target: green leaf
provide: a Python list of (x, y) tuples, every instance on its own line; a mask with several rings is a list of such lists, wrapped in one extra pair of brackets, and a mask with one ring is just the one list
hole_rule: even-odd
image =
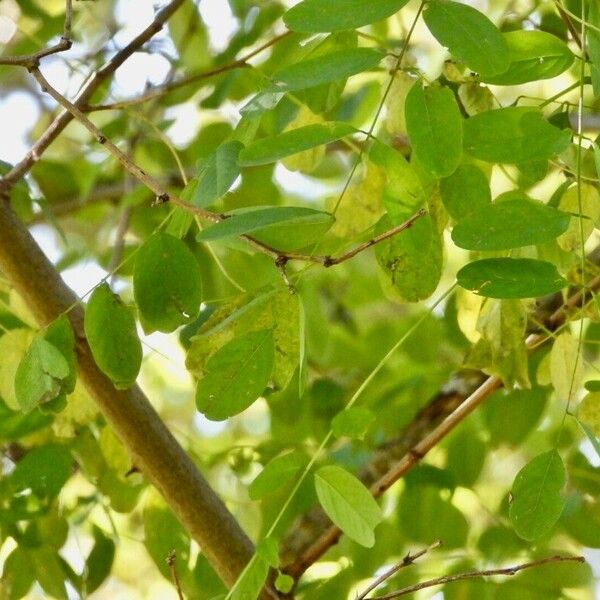
[(294, 31), (309, 33), (339, 31), (361, 27), (384, 19), (394, 14), (404, 6), (408, 0), (373, 0), (369, 2), (362, 0), (337, 0), (333, 2), (326, 0), (304, 0), (286, 12), (284, 16), (284, 21), (287, 27)]
[(361, 545), (371, 548), (375, 542), (374, 528), (383, 520), (383, 514), (367, 488), (355, 477), (340, 467), (334, 466), (327, 466), (319, 469), (315, 474), (315, 487), (320, 504), (329, 517), (347, 536)]
[(295, 580), (291, 576), (281, 573), (277, 577), (275, 581), (275, 588), (279, 591), (285, 594), (290, 592), (294, 588)]
[(368, 429), (376, 417), (369, 409), (362, 407), (351, 407), (337, 414), (332, 421), (332, 429), (333, 433), (337, 438), (346, 437), (353, 439), (363, 439)]
[(558, 399), (565, 402), (569, 401), (580, 389), (584, 374), (584, 369), (583, 360), (579, 353), (578, 343), (569, 332), (562, 332), (554, 341), (550, 355), (550, 375), (551, 381)]
[(457, 274), (457, 281), (460, 286), (482, 296), (493, 298), (532, 298), (556, 292), (567, 285), (567, 281), (561, 277), (553, 264), (543, 261), (531, 259), (492, 258), (472, 262), (461, 269)]
[(511, 199), (490, 204), (473, 212), (457, 223), (452, 232), (452, 238), (455, 244), (463, 249), (482, 251), (498, 251), (545, 243), (554, 239), (567, 230), (571, 215), (533, 200), (524, 197)]
[(528, 107), (509, 107), (488, 111), (471, 117), (464, 122), (464, 148), (467, 153), (476, 158), (490, 162), (515, 164), (547, 159), (563, 151), (568, 147), (571, 136), (570, 132), (561, 130), (547, 123), (537, 109)]
[(590, 429), (596, 437), (600, 437), (600, 392), (590, 392), (582, 399), (577, 409), (577, 418)]
[(140, 341), (137, 335), (135, 320), (130, 309), (123, 305), (118, 296), (112, 293), (108, 285), (104, 282), (94, 290), (86, 307), (84, 325), (85, 333), (96, 364), (113, 382), (117, 388), (122, 389), (130, 387), (136, 380), (142, 361), (142, 349)]
[(225, 600), (248, 600), (251, 598), (259, 598), (261, 590), (267, 578), (269, 570), (269, 566), (268, 562), (258, 555), (254, 555), (241, 574), (233, 587), (227, 595)]
[(61, 383), (70, 373), (68, 362), (59, 350), (42, 337), (38, 336), (32, 342), (27, 352), (21, 361), (17, 370), (15, 380), (15, 390), (17, 399), (23, 411), (28, 412), (34, 409), (38, 404), (49, 401), (57, 397), (61, 392)]
[(428, 3), (423, 15), (426, 25), (434, 36), (443, 46), (447, 47), (452, 55), (463, 62), (472, 70), (483, 74), (492, 75), (505, 72), (509, 65), (509, 53), (506, 41), (495, 25), (483, 14), (471, 6), (449, 0), (434, 0)]
[(196, 392), (196, 403), (198, 410), (211, 420), (224, 420), (245, 410), (262, 394), (269, 381), (273, 367), (274, 353), (273, 333), (270, 328), (245, 334), (227, 343), (209, 359), (206, 365), (206, 375), (199, 381)]
[(324, 124), (315, 124), (297, 128), (271, 137), (260, 139), (252, 143), (239, 153), (239, 165), (244, 167), (268, 164), (309, 149), (341, 139), (356, 132), (355, 128), (344, 122), (329, 122)]
[(453, 93), (450, 89), (435, 85), (423, 88), (421, 81), (417, 81), (411, 89), (406, 98), (405, 110), (407, 130), (414, 151), (418, 159), (431, 175), (438, 178), (450, 176), (456, 169), (462, 157), (463, 121)]
[(462, 219), (471, 213), (484, 208), (490, 204), (491, 200), (490, 186), (487, 177), (477, 166), (470, 164), (463, 164), (450, 176), (440, 181), (440, 195), (445, 208), (453, 219), (458, 220)]
[(61, 382), (63, 392), (69, 394), (74, 391), (76, 382), (76, 366), (77, 368), (75, 349), (75, 340), (72, 327), (66, 315), (62, 315), (49, 325), (44, 334), (44, 339), (58, 349), (66, 360), (69, 368), (69, 374)]
[(306, 458), (298, 452), (291, 451), (276, 457), (266, 464), (263, 469), (252, 482), (248, 489), (249, 495), (252, 500), (258, 500), (275, 491), (284, 485), (298, 473), (306, 464)]
[(578, 420), (580, 426), (588, 438), (594, 449), (600, 459), (600, 439), (589, 426), (582, 422)]
[(9, 408), (13, 410), (20, 410), (20, 405), (17, 399), (15, 388), (15, 379), (18, 366), (25, 355), (35, 335), (33, 331), (23, 328), (16, 328), (5, 332), (0, 338), (0, 356), (3, 358), (0, 361), (0, 396), (6, 403)]
[(71, 474), (72, 459), (70, 453), (65, 447), (54, 444), (49, 444), (32, 449), (20, 460), (10, 476), (10, 482), (15, 494), (30, 489), (38, 498), (56, 497)]
[(35, 581), (35, 575), (31, 559), (24, 548), (17, 546), (8, 556), (5, 560), (2, 575), (2, 600), (19, 600), (26, 596)]
[(564, 42), (553, 35), (544, 31), (529, 31), (521, 30), (504, 33), (504, 37), (508, 45), (510, 64), (508, 70), (498, 75), (483, 75), (481, 79), (487, 83), (498, 85), (514, 85), (556, 77), (568, 69), (573, 63), (575, 57)]
[(173, 331), (181, 325), (192, 321), (197, 317), (202, 296), (201, 269), (194, 255), (184, 242), (166, 233), (158, 232), (151, 236), (141, 247), (137, 253), (133, 278), (134, 294), (142, 326), (147, 334), (157, 331), (168, 333)]
[(192, 200), (196, 206), (207, 207), (223, 196), (231, 187), (240, 174), (240, 168), (238, 162), (239, 153), (245, 147), (241, 142), (235, 140), (222, 143), (208, 158), (199, 163), (198, 180)]
[(347, 78), (353, 75), (375, 68), (384, 56), (381, 51), (370, 48), (350, 48), (333, 52), (308, 59), (284, 68), (274, 73), (272, 77), (275, 87), (274, 91), (280, 92), (297, 91)]
[(224, 220), (200, 232), (195, 239), (199, 241), (209, 241), (247, 234), (276, 225), (280, 227), (284, 225), (291, 228), (290, 232), (300, 225), (320, 225), (329, 227), (333, 222), (332, 214), (305, 207), (253, 207), (248, 209), (240, 209)]
[(591, 64), (591, 76), (594, 96), (599, 98), (600, 94), (600, 30), (600, 5), (596, 2), (590, 2), (588, 13), (588, 27), (586, 31), (587, 35), (587, 48)]
[[(430, 215), (419, 218), (409, 229), (375, 246), (375, 252), (378, 263), (391, 283), (391, 296), (410, 302), (416, 302), (430, 296), (435, 290), (441, 277), (443, 258), (443, 249), (442, 240)], [(388, 217), (384, 217), (376, 227), (376, 234), (380, 234), (390, 229), (394, 225)], [(400, 223), (411, 215), (406, 214), (395, 220)]]
[(537, 456), (521, 469), (515, 479), (512, 489), (512, 502), (510, 506), (510, 518), (516, 533), (522, 538), (529, 541), (537, 540), (547, 534), (554, 526), (563, 511), (564, 503), (561, 493), (566, 481), (565, 469), (561, 458), (557, 451), (554, 449)]
[(102, 530), (96, 526), (93, 527), (94, 545), (87, 558), (84, 573), (84, 577), (85, 593), (90, 594), (97, 590), (110, 574), (115, 554), (115, 544), (111, 538), (104, 534)]
[(587, 391), (592, 392), (600, 392), (600, 380), (590, 380), (586, 382), (585, 381), (584, 387)]

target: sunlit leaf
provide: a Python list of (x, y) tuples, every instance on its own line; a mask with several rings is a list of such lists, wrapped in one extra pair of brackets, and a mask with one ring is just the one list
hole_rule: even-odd
[(278, 456), (265, 465), (263, 469), (250, 485), (248, 489), (249, 493), (251, 499), (256, 500), (260, 499), (266, 495), (275, 491), (284, 485), (300, 471), (306, 464), (306, 458), (301, 454), (297, 452), (289, 452)]
[(363, 546), (372, 547), (375, 542), (374, 530), (383, 518), (381, 510), (369, 492), (360, 481), (342, 468), (335, 466), (326, 466), (319, 469), (315, 474), (315, 487), (320, 504), (331, 519), (347, 536)]
[(555, 449), (539, 455), (522, 468), (516, 477), (512, 487), (512, 499), (510, 507), (510, 519), (517, 534), (524, 539), (531, 541), (537, 540), (545, 535), (552, 529), (562, 513), (564, 506), (564, 500), (561, 493), (566, 481), (565, 469), (561, 457)]
[(590, 392), (584, 397), (577, 408), (577, 415), (579, 420), (590, 428), (593, 433), (596, 437), (600, 437), (600, 392)]
[(550, 356), (550, 371), (551, 381), (557, 396), (562, 401), (567, 402), (580, 387), (583, 379), (584, 371), (583, 359), (579, 354), (578, 343), (569, 332), (562, 332), (555, 340), (553, 344)]

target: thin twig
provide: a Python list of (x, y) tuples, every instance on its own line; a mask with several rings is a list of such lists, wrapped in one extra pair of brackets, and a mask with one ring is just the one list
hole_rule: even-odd
[(260, 53), (274, 45), (292, 33), (291, 31), (287, 31), (272, 38), (254, 50), (234, 61), (212, 69), (193, 74), (180, 80), (159, 86), (139, 96), (129, 99), (106, 104), (86, 106), (82, 107), (83, 112), (90, 112), (122, 109), (131, 107), (165, 95), (173, 91), (192, 84), (236, 69), (250, 67), (248, 61)]
[(547, 564), (561, 562), (572, 562), (585, 563), (585, 558), (582, 556), (566, 556), (556, 555), (553, 556), (505, 568), (493, 569), (477, 571), (472, 571), (450, 575), (440, 577), (409, 586), (383, 596), (379, 596), (376, 600), (392, 600), (401, 596), (407, 595), (423, 589), (463, 580), (493, 576), (512, 576), (523, 570), (539, 567)]
[[(80, 122), (105, 149), (118, 160), (125, 169), (154, 193), (158, 204), (168, 202), (185, 210), (204, 220), (215, 223), (220, 222), (229, 217), (229, 215), (215, 213), (201, 207), (194, 206), (167, 192), (159, 181), (145, 172), (127, 155), (102, 133), (82, 111), (79, 107), (68, 100), (51, 85), (41, 72), (38, 66), (34, 66), (29, 71), (37, 81), (43, 91), (47, 93), (58, 103), (71, 113), (76, 120)], [(403, 223), (361, 244), (337, 257), (327, 256), (318, 256), (280, 251), (248, 235), (239, 236), (258, 250), (272, 258), (278, 267), (283, 268), (288, 261), (294, 260), (317, 263), (327, 267), (342, 263), (368, 248), (397, 234), (411, 227), (414, 222), (426, 214), (425, 209), (420, 209)]]
[(441, 545), (441, 541), (439, 540), (411, 556), (410, 551), (404, 558), (376, 579), (355, 599), (358, 600), (365, 600), (368, 594), (374, 590), (395, 574), (402, 569), (413, 565), (415, 561), (434, 549)]
[(167, 554), (166, 562), (169, 568), (174, 586), (177, 592), (179, 600), (185, 600), (177, 572), (176, 565), (176, 553), (173, 549)]
[(71, 32), (72, 16), (72, 0), (66, 0), (65, 5), (65, 17), (63, 31), (63, 35), (57, 43), (49, 47), (27, 55), (7, 56), (0, 56), (0, 65), (9, 66), (17, 66), (27, 68), (37, 65), (42, 58), (55, 54), (69, 50), (72, 46)]
[[(137, 51), (150, 39), (161, 30), (163, 26), (176, 10), (183, 4), (186, 0), (174, 0), (157, 12), (154, 21), (147, 27), (126, 46), (116, 54), (91, 76), (74, 101), (74, 105), (78, 107), (86, 106), (94, 94), (109, 77), (133, 54)], [(43, 153), (73, 119), (73, 116), (68, 110), (56, 117), (21, 161), (14, 166), (0, 181), (0, 194), (6, 194), (14, 184), (26, 174), (41, 157)]]

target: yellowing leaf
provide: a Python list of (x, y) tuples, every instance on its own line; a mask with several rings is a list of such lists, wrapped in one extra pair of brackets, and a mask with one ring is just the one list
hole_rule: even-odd
[(491, 110), (495, 107), (495, 101), (490, 89), (475, 82), (468, 82), (460, 85), (458, 89), (458, 96), (467, 114), (471, 116)]
[(564, 332), (558, 336), (553, 345), (550, 356), (550, 366), (551, 380), (557, 396), (559, 400), (566, 402), (579, 390), (583, 379), (583, 361), (582, 357), (578, 357), (578, 343), (569, 332)]
[(0, 338), (0, 355), (2, 358), (0, 361), (0, 396), (12, 410), (19, 410), (20, 406), (15, 393), (15, 378), (18, 367), (21, 361), (28, 349), (35, 335), (34, 331), (27, 329), (13, 329), (6, 332)]
[(404, 71), (399, 71), (394, 77), (389, 93), (386, 100), (386, 106), (387, 110), (385, 124), (387, 130), (391, 135), (398, 136), (405, 136), (407, 133), (405, 111), (406, 96), (415, 82), (415, 78)]
[(80, 427), (88, 424), (94, 420), (98, 414), (99, 409), (79, 379), (75, 386), (75, 390), (67, 398), (67, 404), (65, 408), (55, 416), (52, 426), (53, 431), (56, 436), (65, 438), (74, 437), (77, 431)]
[(580, 421), (581, 421), (591, 429), (596, 436), (600, 437), (600, 392), (589, 392), (583, 399), (577, 409), (577, 415)]
[[(288, 169), (292, 171), (298, 171), (306, 173), (310, 173), (318, 166), (325, 156), (325, 146), (316, 146), (308, 150), (284, 158), (281, 162)], [(284, 132), (290, 131), (304, 126), (325, 123), (323, 117), (314, 113), (306, 106), (302, 104), (296, 116), (285, 128)]]
[[(566, 232), (557, 238), (558, 244), (563, 250), (571, 252), (581, 249), (581, 230), (583, 228), (583, 237), (584, 243), (588, 238), (594, 229), (595, 225), (600, 219), (600, 195), (595, 187), (589, 184), (583, 183), (579, 191), (579, 186), (576, 185), (569, 188), (562, 197), (559, 204), (560, 210), (574, 215)], [(580, 214), (579, 203), (581, 199), (581, 228), (578, 215)]]

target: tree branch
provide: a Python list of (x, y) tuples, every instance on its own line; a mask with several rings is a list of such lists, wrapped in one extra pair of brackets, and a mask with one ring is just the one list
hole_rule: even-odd
[(141, 104), (192, 84), (236, 69), (250, 67), (248, 61), (265, 50), (271, 47), (292, 33), (291, 31), (287, 31), (274, 37), (252, 51), (238, 59), (224, 65), (208, 70), (199, 72), (173, 82), (159, 86), (147, 92), (136, 97), (112, 103), (96, 105), (86, 106), (81, 107), (84, 112), (91, 112), (124, 109)]
[(63, 34), (58, 43), (49, 47), (27, 55), (11, 56), (0, 56), (0, 65), (9, 66), (18, 66), (30, 69), (34, 65), (38, 64), (42, 58), (68, 50), (72, 47), (71, 31), (72, 17), (72, 0), (66, 0), (65, 11), (65, 17), (63, 30)]
[[(77, 107), (86, 106), (94, 94), (100, 87), (123, 63), (129, 57), (138, 50), (159, 31), (175, 11), (183, 4), (186, 0), (173, 0), (157, 13), (154, 21), (128, 44), (91, 76), (88, 82), (82, 89), (74, 102)], [(0, 192), (7, 193), (13, 185), (27, 173), (35, 163), (39, 161), (43, 153), (74, 118), (68, 110), (56, 117), (22, 160), (11, 169), (0, 181)]]
[(407, 595), (427, 588), (463, 580), (493, 576), (512, 576), (523, 570), (540, 567), (547, 564), (561, 562), (572, 562), (585, 563), (584, 556), (566, 556), (556, 555), (510, 567), (504, 568), (465, 572), (451, 575), (443, 576), (406, 587), (386, 595), (378, 596), (376, 600), (392, 600), (401, 596)]
[(355, 599), (358, 600), (365, 600), (370, 592), (371, 592), (402, 569), (411, 566), (420, 558), (432, 550), (440, 546), (442, 541), (438, 540), (429, 546), (412, 555), (410, 553), (406, 554), (402, 560), (378, 577)]
[(161, 493), (177, 517), (189, 533), (200, 545), (204, 554), (226, 584), (232, 585), (253, 554), (253, 545), (231, 514), (166, 427), (142, 391), (136, 385), (127, 390), (116, 390), (113, 384), (97, 367), (85, 338), (83, 326), (84, 313), (76, 297), (65, 284), (25, 227), (16, 216), (7, 201), (0, 201), (0, 269), (26, 303), (41, 326), (47, 326), (60, 315), (67, 313), (75, 333), (79, 376), (100, 409), (129, 452), (133, 461)]
[[(402, 457), (374, 482), (370, 485), (370, 491), (375, 498), (380, 496), (424, 458), (429, 451), (441, 441), (460, 423), (496, 390), (503, 386), (502, 382), (497, 376), (489, 376), (463, 400), (458, 396), (459, 404), (441, 421), (432, 428), (426, 428), (423, 436), (406, 450)], [(340, 539), (342, 532), (328, 520), (322, 519), (320, 523), (327, 523), (319, 536), (307, 547), (283, 570), (296, 580), (331, 547)], [(591, 292), (600, 288), (600, 275), (590, 281), (585, 288), (577, 291), (549, 317), (547, 324), (551, 330), (563, 323), (571, 310), (579, 308), (588, 300)], [(550, 336), (543, 334), (533, 334), (528, 336), (525, 343), (530, 350), (548, 340)], [(423, 410), (415, 420), (418, 422)], [(320, 516), (320, 512), (317, 508), (317, 515)]]

